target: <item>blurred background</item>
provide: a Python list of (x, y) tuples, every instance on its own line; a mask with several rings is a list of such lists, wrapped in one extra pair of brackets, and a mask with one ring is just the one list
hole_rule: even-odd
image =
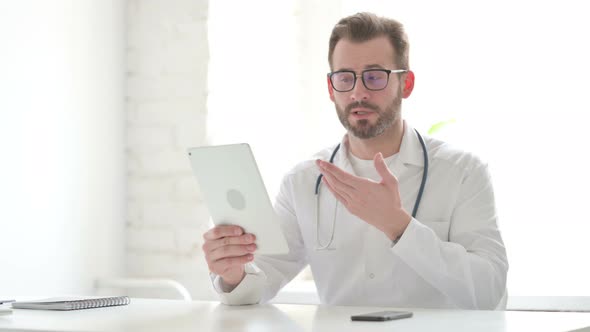
[[(250, 142), (271, 198), (276, 195), (283, 174), (298, 162), (326, 146), (336, 144), (344, 133), (328, 98), (326, 83), (328, 37), (338, 18), (360, 11), (370, 11), (404, 22), (411, 43), (410, 62), (417, 79), (414, 93), (403, 105), (404, 117), (423, 133), (441, 123), (431, 134), (481, 156), (489, 163), (494, 182), (501, 228), (510, 261), (508, 285), (510, 295), (590, 295), (590, 268), (588, 264), (590, 219), (586, 210), (590, 180), (586, 146), (590, 108), (590, 47), (586, 39), (590, 28), (585, 2), (575, 0), (417, 1), (325, 0), (246, 1), (214, 0), (37, 0), (8, 1), (0, 2), (0, 297), (100, 293), (101, 280), (150, 279), (172, 280), (185, 287), (194, 299), (214, 299), (202, 253), (202, 233), (210, 227), (210, 220), (186, 156), (186, 149), (198, 145)], [(133, 289), (134, 296), (171, 297), (170, 289)], [(308, 273), (304, 273), (291, 284), (314, 289)]]

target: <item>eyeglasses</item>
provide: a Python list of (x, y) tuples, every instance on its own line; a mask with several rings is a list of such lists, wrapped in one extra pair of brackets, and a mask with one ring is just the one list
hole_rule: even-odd
[(357, 75), (354, 71), (345, 70), (327, 73), (333, 88), (339, 92), (347, 92), (353, 90), (355, 86), (358, 76), (362, 78), (363, 85), (369, 90), (373, 91), (377, 91), (385, 89), (388, 83), (390, 74), (393, 73), (403, 73), (408, 72), (408, 70), (400, 69), (395, 70), (379, 69), (370, 69), (362, 71), (361, 75)]

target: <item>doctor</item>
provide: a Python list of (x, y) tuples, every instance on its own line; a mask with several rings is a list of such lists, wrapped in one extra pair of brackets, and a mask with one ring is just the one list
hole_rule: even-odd
[(252, 304), (269, 300), (309, 263), (322, 304), (337, 305), (494, 309), (499, 305), (505, 290), (508, 265), (505, 250), (498, 226), (492, 186), (487, 165), (475, 156), (432, 138), (421, 135), (402, 119), (401, 109), (402, 99), (411, 96), (415, 78), (409, 67), (407, 38), (400, 22), (367, 13), (359, 13), (340, 20), (333, 30), (329, 44), (330, 72), (327, 77), (328, 90), (340, 121), (347, 131), (339, 145), (322, 150), (312, 159), (300, 163), (285, 176), (275, 204), (290, 248), (290, 254), (278, 256), (253, 255), (256, 250), (256, 238), (236, 226), (218, 226), (205, 233), (203, 248), (215, 288), (225, 304)]

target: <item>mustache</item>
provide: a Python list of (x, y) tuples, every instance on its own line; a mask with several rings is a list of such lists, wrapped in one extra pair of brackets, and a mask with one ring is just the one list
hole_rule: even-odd
[(379, 107), (373, 104), (369, 103), (365, 101), (360, 100), (352, 103), (346, 106), (345, 110), (347, 114), (351, 112), (353, 108), (358, 108), (360, 107), (370, 109), (374, 111), (379, 111)]

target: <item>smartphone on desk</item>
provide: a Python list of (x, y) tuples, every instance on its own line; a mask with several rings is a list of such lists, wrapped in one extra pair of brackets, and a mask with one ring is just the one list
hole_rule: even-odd
[(381, 311), (379, 312), (375, 312), (364, 314), (350, 316), (352, 321), (386, 321), (413, 317), (413, 312), (395, 311)]

